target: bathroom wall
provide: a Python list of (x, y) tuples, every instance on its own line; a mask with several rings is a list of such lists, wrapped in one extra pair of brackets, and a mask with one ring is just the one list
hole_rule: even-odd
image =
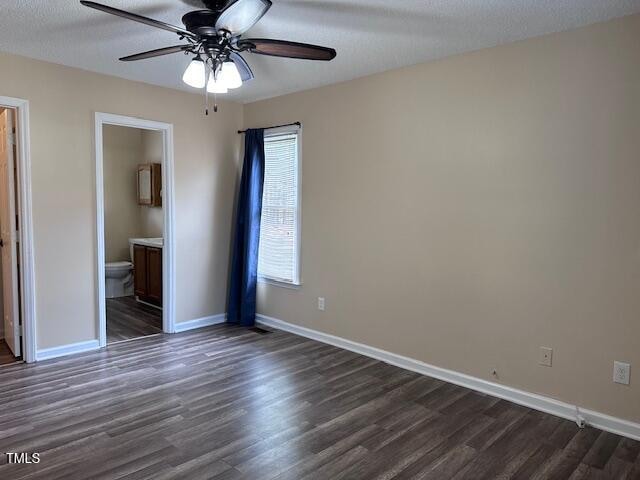
[[(142, 163), (162, 163), (163, 157), (163, 137), (162, 132), (142, 130)], [(140, 219), (143, 235), (145, 237), (162, 237), (164, 221), (162, 208), (155, 207), (153, 208), (140, 206)]]
[(137, 236), (140, 229), (140, 215), (137, 203), (136, 174), (138, 164), (142, 162), (142, 138), (140, 129), (116, 126), (104, 126), (103, 131), (103, 161), (104, 183), (105, 235), (105, 258), (107, 262), (129, 260), (128, 238)]
[(137, 204), (137, 168), (140, 163), (162, 163), (163, 140), (162, 133), (134, 128), (108, 125), (103, 127), (103, 158), (105, 213), (105, 256), (107, 262), (130, 260), (130, 255), (128, 239), (135, 237), (161, 237), (163, 233), (163, 208), (143, 206)]

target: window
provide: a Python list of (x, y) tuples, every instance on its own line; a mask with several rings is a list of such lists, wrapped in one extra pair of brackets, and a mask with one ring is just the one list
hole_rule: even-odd
[(299, 145), (299, 130), (287, 130), (265, 136), (265, 172), (259, 249), (258, 274), (260, 278), (292, 285), (299, 285), (300, 218)]

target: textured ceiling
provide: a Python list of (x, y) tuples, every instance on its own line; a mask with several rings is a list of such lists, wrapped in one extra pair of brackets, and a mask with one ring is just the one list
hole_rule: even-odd
[[(455, 54), (593, 23), (640, 12), (640, 0), (273, 0), (273, 7), (247, 35), (313, 43), (335, 48), (339, 55), (330, 63), (245, 55), (257, 78), (225, 97), (238, 101), (247, 102), (347, 80), (381, 71), (423, 62)], [(118, 57), (179, 43), (176, 35), (81, 6), (78, 0), (0, 0), (0, 51), (16, 54), (153, 84), (195, 92), (181, 82), (181, 76), (190, 58), (179, 54), (130, 63), (118, 62)], [(194, 9), (188, 0), (98, 0), (106, 4), (178, 25), (183, 14)]]

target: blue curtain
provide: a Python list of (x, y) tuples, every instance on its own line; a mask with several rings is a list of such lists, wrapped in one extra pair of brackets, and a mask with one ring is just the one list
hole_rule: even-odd
[(232, 258), (227, 322), (243, 326), (251, 326), (255, 325), (256, 303), (256, 291), (259, 243), (264, 175), (265, 162), (264, 145), (264, 129), (248, 129), (245, 134), (245, 153), (237, 208), (235, 232)]

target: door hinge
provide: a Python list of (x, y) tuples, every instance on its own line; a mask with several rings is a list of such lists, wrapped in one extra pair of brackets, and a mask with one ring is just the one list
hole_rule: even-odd
[(24, 325), (22, 324), (20, 324), (18, 330), (19, 330), (19, 334), (22, 338), (24, 335)]
[(11, 133), (10, 135), (9, 133), (8, 140), (10, 145), (15, 146), (16, 144), (16, 135), (15, 133)]

